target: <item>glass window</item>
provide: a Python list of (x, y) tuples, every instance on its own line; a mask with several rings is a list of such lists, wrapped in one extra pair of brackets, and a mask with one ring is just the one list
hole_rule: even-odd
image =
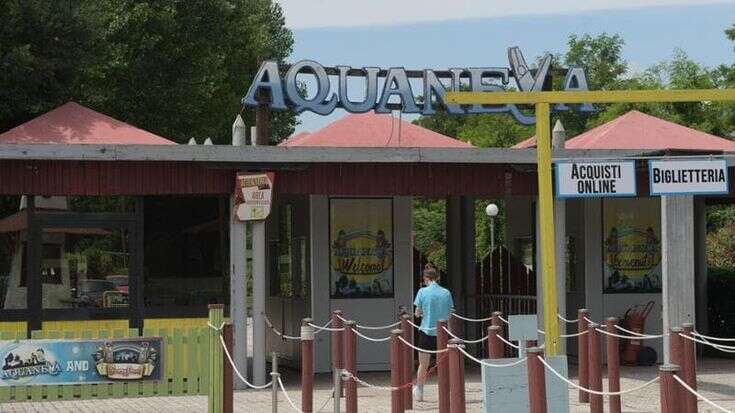
[(145, 197), (144, 204), (144, 300), (146, 308), (157, 308), (165, 314), (176, 307), (193, 313), (206, 312), (206, 305), (212, 303), (229, 303), (229, 203), (226, 197), (166, 196)]
[(43, 230), (43, 245), (40, 271), (42, 282), (43, 309), (63, 309), (74, 308), (97, 309), (110, 309), (128, 307), (129, 299), (128, 279), (130, 271), (130, 255), (128, 230), (112, 228), (47, 228)]

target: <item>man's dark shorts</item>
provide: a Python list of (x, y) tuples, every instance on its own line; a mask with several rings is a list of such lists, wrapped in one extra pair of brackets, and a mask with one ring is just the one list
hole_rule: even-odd
[(428, 350), (436, 350), (437, 346), (437, 337), (435, 336), (425, 334), (423, 331), (419, 330), (418, 343), (418, 347)]

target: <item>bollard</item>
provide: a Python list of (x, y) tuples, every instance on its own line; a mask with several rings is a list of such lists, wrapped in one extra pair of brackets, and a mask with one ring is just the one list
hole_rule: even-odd
[(301, 332), (301, 392), (302, 412), (309, 413), (313, 412), (313, 398), (314, 376), (313, 339), (314, 341), (314, 328), (309, 325), (313, 320), (309, 318), (302, 319)]
[[(682, 378), (691, 388), (695, 390), (697, 389), (696, 371), (696, 346), (693, 341), (682, 337), (682, 351), (683, 355), (682, 374), (681, 372)], [(697, 413), (697, 397), (688, 391), (683, 391), (685, 399), (685, 413)], [(683, 332), (681, 333), (688, 337), (692, 337), (693, 327), (694, 327), (692, 323), (685, 323), (682, 327)]]
[[(356, 344), (356, 336), (355, 332), (356, 325), (355, 321), (348, 321), (344, 323), (345, 330), (344, 331), (344, 368), (353, 375), (357, 375)], [(358, 409), (357, 396), (357, 384), (354, 379), (351, 378), (347, 380), (345, 386), (345, 395), (346, 413), (357, 413)]]
[[(449, 395), (450, 389), (449, 370), (448, 357), (446, 352), (444, 353), (438, 353), (436, 359), (437, 367), (438, 395), (439, 413), (450, 413), (450, 400)], [(448, 342), (448, 335), (444, 328), (447, 326), (446, 320), (438, 320), (436, 328), (437, 328), (437, 350), (442, 350), (447, 348)]]
[(271, 386), (272, 406), (272, 413), (278, 413), (278, 391), (279, 387), (278, 382), (280, 378), (280, 374), (278, 372), (278, 363), (277, 356), (276, 352), (272, 352), (272, 357), (271, 376), (272, 382)]
[[(683, 372), (683, 340), (686, 340), (679, 335), (683, 330), (679, 327), (670, 327), (669, 342), (669, 363), (678, 366), (679, 369), (677, 375), (684, 379)], [(677, 408), (681, 408), (682, 412), (685, 401), (685, 396), (682, 392), (677, 392), (680, 398), (677, 403)], [(677, 383), (675, 383), (676, 388), (682, 387)]]
[(659, 367), (660, 387), (660, 405), (662, 413), (680, 413), (682, 412), (679, 394), (682, 387), (677, 383), (673, 377), (679, 370), (679, 366), (672, 364), (665, 364)]
[[(404, 382), (406, 383), (412, 379), (413, 375), (413, 355), (414, 357), (413, 349), (407, 345), (402, 345), (403, 349), (403, 354), (402, 358), (403, 362), (403, 374)], [(409, 322), (411, 319), (411, 315), (405, 312), (401, 317), (401, 325), (402, 335), (405, 341), (413, 344), (413, 329)], [(403, 392), (404, 410), (411, 410), (413, 407), (412, 392), (412, 387), (407, 387)]]
[(220, 340), (221, 328), (223, 321), (223, 304), (209, 304), (208, 309), (209, 315), (208, 322), (211, 327), (209, 331), (209, 361), (208, 372), (209, 378), (208, 393), (208, 413), (222, 413), (222, 401), (223, 385), (222, 381), (223, 375), (223, 353)]
[[(620, 364), (619, 341), (618, 337), (607, 335), (606, 341), (608, 378), (608, 389), (611, 393), (620, 391)], [(621, 395), (611, 395), (609, 398), (609, 413), (621, 413)], [(606, 318), (606, 330), (608, 333), (617, 334), (615, 327), (619, 320), (615, 317)]]
[[(398, 338), (401, 334), (403, 330), (397, 329), (391, 330), (390, 349), (390, 368), (391, 372), (390, 377), (391, 383), (391, 387), (397, 388), (404, 384), (403, 381), (403, 374), (404, 366), (402, 360), (402, 356), (403, 350), (400, 342)], [(404, 413), (403, 390), (393, 390), (391, 393), (391, 413)]]
[(505, 352), (505, 343), (497, 337), (502, 334), (502, 329), (500, 326), (492, 325), (487, 328), (488, 336), (488, 346), (489, 350), (488, 357), (491, 359), (504, 358)]
[[(585, 388), (589, 388), (589, 369), (588, 365), (589, 357), (589, 350), (588, 337), (587, 333), (582, 335), (578, 336), (578, 373), (579, 385)], [(589, 315), (589, 311), (586, 309), (578, 309), (578, 334), (588, 330), (588, 323), (587, 319)], [(579, 392), (579, 401), (583, 403), (589, 403), (589, 394), (581, 390)]]
[[(223, 353), (223, 399), (222, 403), (223, 409), (223, 413), (233, 413), (233, 368), (226, 356)], [(225, 343), (230, 354), (233, 354), (233, 325), (229, 322), (224, 325), (222, 332)]]
[(455, 339), (451, 339), (448, 344), (448, 349), (450, 385), (450, 413), (463, 413), (466, 411), (465, 400), (465, 387), (463, 369), (463, 365), (464, 361), (463, 354), (459, 351), (459, 347), (464, 347), (461, 340)]
[[(597, 391), (602, 391), (601, 352), (599, 333), (595, 330), (600, 326), (595, 323), (589, 323), (588, 326), (589, 367), (589, 389)], [(600, 395), (590, 394), (589, 396), (591, 413), (603, 413), (603, 397)]]
[[(343, 314), (341, 310), (333, 310), (331, 318), (332, 322), (330, 326), (334, 329), (331, 333), (331, 345), (332, 365), (333, 371), (339, 370), (341, 372), (344, 367), (344, 357), (343, 332), (337, 330), (344, 327)], [(340, 392), (335, 395), (335, 398), (345, 397), (342, 389)]]
[(491, 325), (495, 326), (499, 326), (502, 328), (504, 324), (500, 318), (500, 316), (501, 318), (503, 313), (500, 311), (494, 311), (491, 315)]
[(542, 349), (535, 347), (526, 349), (527, 357), (527, 372), (529, 403), (529, 413), (546, 413), (547, 409), (545, 378), (545, 369), (540, 359), (543, 355)]

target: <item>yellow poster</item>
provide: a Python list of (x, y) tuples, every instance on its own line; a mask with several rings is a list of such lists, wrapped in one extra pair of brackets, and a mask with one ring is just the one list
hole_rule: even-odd
[(655, 293), (661, 291), (661, 231), (660, 200), (656, 198), (628, 198), (624, 199), (605, 199), (603, 205), (603, 279), (605, 293)]
[(330, 281), (332, 298), (360, 298), (393, 297), (393, 234), (392, 199), (360, 198), (337, 198), (330, 201)]

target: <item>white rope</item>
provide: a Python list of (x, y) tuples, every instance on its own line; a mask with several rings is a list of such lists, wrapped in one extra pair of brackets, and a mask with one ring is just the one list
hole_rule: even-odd
[(692, 334), (702, 338), (710, 340), (719, 341), (731, 342), (735, 341), (735, 338), (724, 338), (709, 336), (700, 333), (692, 330)]
[(658, 338), (660, 338), (664, 336), (664, 334), (658, 335), (651, 335), (639, 333), (631, 330), (629, 330), (616, 324), (615, 323), (615, 328), (626, 333), (639, 337)]
[(266, 323), (266, 324), (273, 333), (280, 337), (284, 339), (291, 340), (301, 340), (301, 337), (297, 336), (292, 336), (286, 335), (276, 329), (266, 315), (265, 317), (264, 315), (264, 319)]
[(492, 320), (493, 316), (481, 319), (473, 318), (462, 316), (456, 313), (449, 313), (459, 319), (470, 322), (486, 322)]
[(506, 339), (501, 335), (497, 335), (498, 338), (506, 344), (515, 349), (520, 349), (520, 346), (514, 344)]
[(474, 340), (470, 340), (464, 339), (453, 334), (450, 330), (445, 327), (442, 327), (450, 336), (456, 339), (463, 341), (464, 343), (473, 344), (482, 342), (488, 339), (489, 335), (483, 337), (479, 339)]
[(319, 326), (312, 323), (307, 324), (317, 330), (316, 334), (317, 333), (321, 331), (339, 332), (344, 331), (344, 328), (331, 328), (327, 327), (331, 324), (331, 320), (330, 322), (323, 326)]
[(241, 373), (237, 368), (233, 360), (224, 340), (224, 338), (220, 333), (219, 338), (225, 354), (232, 368), (235, 373), (247, 386), (251, 388), (260, 390), (265, 389), (271, 387), (273, 383), (272, 380), (266, 384), (262, 385), (255, 385), (249, 382)]
[(708, 345), (714, 348), (723, 352), (730, 353), (735, 353), (735, 346), (729, 346), (710, 342), (705, 339), (699, 339), (680, 333), (679, 335), (687, 339), (704, 345)]
[(225, 325), (225, 321), (224, 323), (223, 321), (219, 327), (217, 327), (213, 325), (208, 321), (207, 324), (208, 326), (216, 331), (221, 333)]
[(330, 395), (321, 406), (320, 408), (316, 410), (317, 413), (321, 412), (327, 405), (329, 402), (329, 401), (333, 399), (335, 394), (335, 389), (333, 388)]
[(288, 394), (285, 389), (282, 381), (280, 377), (278, 379), (278, 383), (280, 388), (284, 395), (288, 403), (294, 411), (299, 412), (297, 413), (302, 413), (302, 410), (295, 405), (295, 404)]
[(523, 363), (528, 359), (526, 357), (506, 364), (496, 364), (487, 362), (476, 358), (465, 351), (462, 347), (458, 347), (459, 351), (463, 353), (467, 357), (471, 360), (479, 364), (490, 367), (496, 368), (500, 368), (511, 367)]
[(595, 330), (599, 333), (623, 339), (630, 340), (640, 340), (655, 339), (662, 338), (664, 334), (660, 335), (652, 335), (630, 336), (626, 336), (613, 333), (607, 331), (602, 329), (596, 328)]
[(361, 379), (350, 372), (344, 369), (343, 374), (344, 378), (353, 380), (357, 383), (365, 387), (388, 391), (398, 391), (403, 390), (403, 387), (382, 386), (376, 385), (371, 384)]
[(430, 327), (424, 328), (416, 324), (409, 320), (408, 319), (408, 323), (415, 328), (422, 330), (433, 331), (431, 330), (436, 330), (436, 327)]
[(356, 327), (361, 329), (370, 330), (381, 330), (390, 329), (398, 326), (402, 323), (400, 321), (394, 323), (386, 325), (380, 326), (372, 326), (362, 325), (356, 324)]
[(589, 323), (597, 324), (599, 324), (585, 316), (582, 318)]
[(431, 354), (436, 354), (443, 353), (449, 350), (447, 348), (440, 350), (432, 350), (420, 348), (415, 346), (409, 342), (405, 340), (402, 336), (398, 336), (398, 339), (401, 341), (406, 345), (418, 351)]
[(561, 334), (560, 337), (563, 338), (567, 338), (578, 337), (588, 333), (590, 331), (588, 330), (582, 330), (584, 331), (570, 334)]
[(659, 377), (657, 376), (653, 379), (638, 386), (630, 389), (613, 392), (606, 392), (593, 390), (582, 387), (571, 381), (567, 378), (562, 375), (550, 366), (543, 357), (536, 356), (547, 369), (560, 379), (576, 389), (581, 390), (587, 393), (603, 396), (616, 396), (625, 394), (640, 390), (658, 381)]
[(687, 390), (698, 398), (704, 401), (713, 407), (723, 412), (728, 413), (733, 413), (733, 411), (724, 408), (718, 405), (712, 401), (706, 398), (702, 395), (692, 388), (677, 375), (673, 375), (674, 379)]
[(567, 323), (576, 323), (580, 320), (578, 318), (573, 320), (567, 319), (562, 316), (561, 315), (557, 313), (557, 317), (562, 321), (566, 322)]
[(376, 342), (383, 342), (389, 340), (392, 336), (388, 336), (383, 338), (373, 338), (365, 335), (353, 328), (353, 332), (358, 336), (369, 341)]
[(508, 320), (504, 318), (500, 315), (496, 316), (504, 323), (509, 325), (510, 324)]

